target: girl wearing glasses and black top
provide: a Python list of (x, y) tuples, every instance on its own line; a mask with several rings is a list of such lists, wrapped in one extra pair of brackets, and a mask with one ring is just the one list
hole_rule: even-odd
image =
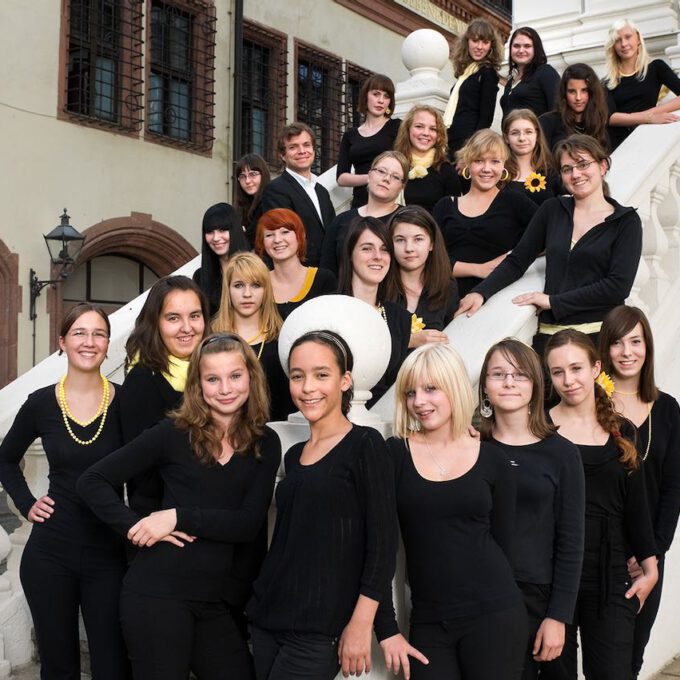
[(578, 593), (583, 554), (585, 498), (583, 469), (576, 446), (556, 433), (555, 428), (547, 423), (543, 407), (544, 381), (540, 358), (532, 349), (519, 340), (508, 337), (489, 348), (483, 363), (479, 381), (480, 427), (482, 440), (489, 440), (505, 452), (510, 460), (517, 487), (514, 533), (516, 543), (511, 562), (518, 585), (522, 592), (529, 619), (529, 638), (524, 659), (523, 680), (534, 680), (547, 671), (546, 664), (560, 656), (565, 642), (565, 626), (572, 622)]
[(541, 253), (546, 252), (546, 272), (544, 290), (521, 294), (512, 300), (516, 305), (534, 305), (539, 313), (538, 333), (534, 338), (534, 347), (541, 356), (548, 337), (567, 326), (593, 336), (598, 335), (605, 314), (628, 297), (636, 275), (642, 247), (642, 230), (640, 218), (634, 208), (622, 206), (609, 196), (604, 177), (610, 166), (610, 159), (597, 141), (587, 135), (573, 135), (557, 145), (553, 154), (565, 188), (570, 195), (549, 200), (540, 207), (518, 244), (502, 263), (461, 301), (457, 314), (473, 315), (491, 295), (518, 279)]
[[(167, 419), (87, 470), (78, 482), (78, 492), (100, 519), (140, 548), (125, 577), (121, 597), (121, 621), (136, 680), (186, 680), (190, 671), (203, 680), (251, 680), (253, 672), (247, 647), (226, 602), (226, 574), (230, 573), (235, 546), (253, 540), (265, 525), (281, 454), (278, 436), (264, 426), (268, 415), (267, 390), (263, 371), (252, 349), (235, 334), (220, 334), (207, 337), (192, 356), (182, 406)], [(128, 479), (148, 469), (158, 470), (164, 486), (162, 510), (142, 518), (127, 506), (115, 491)]]
[(236, 208), (239, 214), (245, 234), (252, 248), (254, 248), (257, 222), (262, 214), (261, 199), (264, 188), (270, 181), (270, 172), (266, 161), (260, 156), (256, 154), (247, 154), (240, 159), (236, 165), (235, 174), (237, 179), (236, 194)]

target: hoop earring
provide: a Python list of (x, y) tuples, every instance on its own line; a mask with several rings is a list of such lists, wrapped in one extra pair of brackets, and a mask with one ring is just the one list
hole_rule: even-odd
[(504, 167), (501, 177), (501, 181), (506, 182), (509, 178), (509, 172), (506, 167), (505, 169)]
[(466, 180), (470, 180), (470, 176), (469, 167), (465, 166), (467, 167), (464, 167), (461, 173), (461, 176)]
[(385, 114), (386, 116), (390, 116), (392, 114), (392, 110), (389, 108), (388, 107), (385, 111)]
[(484, 418), (490, 418), (493, 414), (493, 408), (488, 396), (484, 395), (480, 407), (480, 415)]

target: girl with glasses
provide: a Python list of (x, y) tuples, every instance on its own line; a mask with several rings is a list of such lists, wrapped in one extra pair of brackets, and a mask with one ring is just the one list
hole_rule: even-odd
[(261, 199), (264, 189), (270, 181), (270, 172), (267, 162), (260, 155), (251, 153), (244, 156), (237, 162), (234, 172), (237, 180), (236, 191), (236, 208), (247, 239), (251, 247), (254, 247), (257, 221), (262, 214)]

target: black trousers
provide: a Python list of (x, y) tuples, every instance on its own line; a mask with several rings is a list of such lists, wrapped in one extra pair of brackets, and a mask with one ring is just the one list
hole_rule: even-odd
[(243, 637), (237, 628), (226, 604), (221, 602), (198, 602), (148, 596), (129, 591), (124, 586), (121, 596), (121, 621), (135, 680), (186, 680), (192, 670), (198, 680), (254, 680), (252, 661)]
[(411, 680), (519, 680), (522, 672), (522, 663), (527, 637), (527, 614), (522, 602), (510, 608), (474, 617), (466, 617), (433, 623), (412, 623), (410, 630), (410, 643), (428, 658), (429, 664), (425, 665), (415, 659), (411, 661)]
[(630, 601), (623, 596), (630, 584), (622, 584), (608, 599), (603, 610), (597, 592), (580, 592), (579, 594), (574, 624), (567, 627), (565, 646), (562, 656), (551, 665), (551, 672), (541, 673), (541, 679), (546, 678), (550, 680), (577, 680), (577, 628), (580, 630), (584, 673), (586, 680), (622, 680), (630, 677), (636, 619), (636, 615), (639, 608), (639, 601), (635, 595)]
[(636, 680), (642, 667), (645, 648), (650, 638), (651, 630), (653, 626), (659, 609), (662, 593), (665, 559), (665, 555), (658, 558), (658, 571), (659, 575), (657, 583), (649, 595), (642, 609), (636, 618), (634, 636), (632, 666), (632, 680)]
[(315, 633), (274, 632), (265, 630), (252, 625), (251, 630), (251, 639), (254, 655), (256, 676), (257, 680), (332, 680), (338, 673), (340, 666), (338, 662), (338, 638)]
[(87, 635), (93, 677), (97, 680), (124, 680), (131, 677), (119, 621), (119, 594), (125, 567), (124, 556), (113, 551), (102, 551), (80, 547), (52, 545), (29, 539), (23, 553), (20, 571), (21, 582), (33, 619), (43, 680), (80, 680), (80, 652), (78, 615), (80, 607)]

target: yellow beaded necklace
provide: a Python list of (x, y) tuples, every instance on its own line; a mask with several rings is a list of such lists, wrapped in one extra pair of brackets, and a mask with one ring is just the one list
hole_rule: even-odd
[[(85, 423), (78, 420), (72, 415), (67, 402), (65, 390), (65, 386), (66, 374), (62, 377), (59, 383), (58, 400), (64, 423), (67, 431), (71, 438), (77, 443), (84, 446), (94, 443), (100, 435), (103, 429), (105, 423), (109, 405), (109, 381), (101, 374), (103, 389), (102, 399), (98, 410), (94, 417)], [(82, 427), (86, 427), (94, 422), (94, 421), (101, 416), (101, 420), (95, 435), (88, 440), (80, 440), (74, 433), (69, 422), (69, 418)]]

